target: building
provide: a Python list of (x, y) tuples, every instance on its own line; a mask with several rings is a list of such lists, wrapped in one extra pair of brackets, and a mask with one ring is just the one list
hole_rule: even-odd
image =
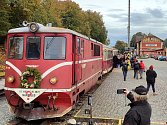
[(165, 55), (165, 52), (163, 46), (163, 42), (164, 44), (163, 40), (162, 40), (159, 38), (151, 34), (148, 34), (148, 36), (146, 36), (139, 41), (137, 41), (137, 55), (142, 56), (148, 55), (150, 57), (154, 55)]

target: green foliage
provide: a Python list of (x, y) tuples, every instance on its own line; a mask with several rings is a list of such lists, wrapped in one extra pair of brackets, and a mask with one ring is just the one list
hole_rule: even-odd
[(137, 32), (137, 33), (133, 35), (131, 41), (130, 40), (130, 45), (131, 47), (135, 47), (136, 49), (137, 44), (135, 43), (139, 41), (147, 34), (145, 34), (141, 32)]
[(126, 43), (123, 41), (118, 40), (116, 43), (115, 48), (119, 50), (120, 53), (123, 53), (125, 51), (125, 47), (127, 47), (127, 43)]
[(7, 32), (11, 26), (9, 22), (9, 11), (10, 13), (7, 0), (0, 0), (0, 9), (1, 7), (0, 12), (0, 29), (1, 27), (0, 32), (0, 36), (3, 36), (7, 34)]
[(90, 35), (92, 38), (102, 42), (102, 43), (106, 43), (105, 42), (107, 38), (107, 33), (106, 29), (104, 25), (104, 23), (102, 19), (102, 15), (101, 17), (100, 13), (96, 12), (93, 12), (89, 10), (87, 12), (87, 22), (89, 22), (89, 25), (91, 26), (89, 26), (91, 30), (90, 31)]
[(99, 12), (87, 11), (83, 11), (79, 6), (79, 5), (74, 2), (70, 0), (63, 1), (57, 0), (6, 0), (1, 0), (0, 3), (0, 7), (2, 8), (0, 11), (0, 24), (1, 28), (0, 35), (5, 34), (6, 34), (9, 29), (10, 28), (14, 28), (19, 27), (20, 23), (24, 21), (41, 23), (45, 25), (48, 23), (52, 23), (53, 26), (62, 27), (68, 28), (74, 30), (103, 43), (106, 44), (108, 43), (107, 38), (107, 32), (103, 22), (102, 17)]

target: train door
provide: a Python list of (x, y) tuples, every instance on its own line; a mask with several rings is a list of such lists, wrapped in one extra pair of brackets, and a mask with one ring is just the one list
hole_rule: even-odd
[(74, 84), (76, 84), (80, 82), (82, 78), (82, 68), (81, 63), (82, 59), (81, 52), (81, 42), (80, 38), (78, 38), (75, 36), (73, 36), (73, 49), (74, 57), (73, 55), (74, 65)]

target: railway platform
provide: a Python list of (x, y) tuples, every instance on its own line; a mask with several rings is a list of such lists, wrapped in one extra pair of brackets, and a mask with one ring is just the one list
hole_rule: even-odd
[[(92, 116), (89, 114), (85, 114), (85, 109), (90, 109), (90, 106), (86, 100), (81, 110), (76, 113), (75, 118), (80, 120), (83, 119), (91, 118), (97, 120), (95, 119), (99, 119), (109, 121), (114, 120), (117, 125), (121, 125), (124, 116), (129, 109), (128, 103), (130, 103), (128, 99), (122, 94), (117, 94), (117, 89), (126, 88), (130, 90), (134, 89), (137, 86), (142, 85), (146, 86), (145, 72), (143, 75), (143, 79), (138, 79), (138, 80), (133, 78), (133, 70), (128, 71), (127, 80), (128, 81), (123, 81), (123, 76), (121, 68), (115, 68), (107, 77), (94, 93), (93, 92), (92, 99)], [(167, 118), (166, 109), (167, 111), (167, 106), (166, 104), (167, 100), (164, 95), (163, 90), (165, 94), (166, 86), (164, 80), (163, 82), (160, 78), (156, 78), (156, 88), (158, 95), (154, 96), (153, 95), (151, 87), (149, 93), (149, 98), (148, 100), (152, 107), (152, 111), (151, 124), (154, 125), (166, 125)], [(146, 66), (147, 68), (150, 64), (150, 59), (147, 64), (147, 62), (146, 61)]]

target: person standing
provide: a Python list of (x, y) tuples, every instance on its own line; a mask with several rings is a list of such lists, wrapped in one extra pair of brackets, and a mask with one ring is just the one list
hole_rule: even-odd
[(140, 66), (138, 62), (138, 60), (136, 60), (134, 64), (134, 78), (138, 79), (138, 77)]
[(139, 72), (140, 76), (140, 79), (142, 79), (143, 72), (145, 71), (145, 66), (142, 60), (141, 60), (139, 64), (140, 66)]
[(150, 86), (152, 86), (153, 94), (153, 95), (157, 95), (155, 92), (155, 78), (157, 77), (157, 73), (153, 70), (153, 66), (152, 64), (146, 72), (146, 76), (147, 86), (147, 91), (149, 91)]
[(123, 62), (122, 65), (122, 69), (124, 80), (125, 82), (126, 80), (128, 69), (128, 64), (125, 62)]
[(113, 68), (117, 68), (118, 60), (117, 55), (114, 55), (113, 58)]
[(127, 58), (128, 70), (130, 70), (131, 69), (131, 65), (130, 60), (131, 59)]
[(124, 118), (123, 124), (121, 125), (150, 125), (150, 121), (152, 110), (152, 109), (150, 105), (147, 100), (148, 98), (147, 92), (147, 88), (145, 88), (145, 87), (141, 85), (137, 87), (132, 91), (134, 91), (133, 93), (128, 91), (129, 90), (125, 89), (124, 93), (131, 102), (129, 105), (131, 107), (127, 113), (126, 114)]

